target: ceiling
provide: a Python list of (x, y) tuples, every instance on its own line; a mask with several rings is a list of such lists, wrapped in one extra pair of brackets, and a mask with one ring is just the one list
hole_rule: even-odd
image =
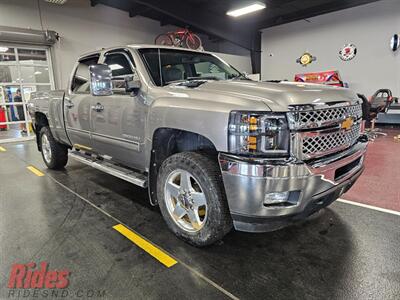
[(181, 27), (188, 27), (197, 32), (203, 33), (214, 39), (223, 39), (250, 50), (258, 50), (257, 34), (258, 30), (307, 18), (343, 9), (374, 2), (380, 0), (258, 0), (267, 4), (267, 8), (258, 12), (237, 18), (233, 18), (226, 15), (226, 13), (229, 9), (241, 7), (247, 4), (256, 1), (239, 0), (125, 0), (89, 0), (92, 6), (102, 4), (127, 11), (131, 17), (142, 16), (159, 21), (161, 25), (175, 25)]

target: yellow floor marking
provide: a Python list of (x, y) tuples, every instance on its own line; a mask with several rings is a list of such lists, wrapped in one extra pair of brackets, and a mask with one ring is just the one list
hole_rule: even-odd
[(32, 166), (29, 166), (26, 168), (36, 175), (40, 177), (44, 176), (44, 173), (43, 173), (39, 170), (36, 168)]
[(0, 152), (6, 152), (6, 149), (5, 148), (0, 146)]
[(177, 261), (166, 253), (141, 237), (123, 225), (119, 224), (112, 227), (138, 246), (148, 253), (167, 267), (171, 267), (177, 263)]

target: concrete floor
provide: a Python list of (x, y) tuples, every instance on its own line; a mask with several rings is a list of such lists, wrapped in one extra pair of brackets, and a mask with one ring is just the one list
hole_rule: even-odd
[[(56, 172), (46, 169), (34, 143), (28, 142), (23, 144), (5, 144), (6, 152), (0, 152), (0, 299), (11, 298), (8, 283), (12, 263), (48, 262), (51, 269), (67, 269), (71, 271), (70, 284), (67, 288), (69, 297), (78, 297), (78, 292), (102, 295), (94, 298), (111, 299), (210, 299), (238, 298), (249, 299), (400, 299), (400, 216), (337, 202), (307, 221), (273, 233), (255, 234), (232, 232), (220, 243), (203, 249), (194, 248), (179, 240), (168, 231), (158, 210), (149, 206), (146, 191), (125, 182), (73, 161), (69, 162), (65, 170)], [(178, 260), (177, 265), (167, 268), (111, 227), (122, 222), (166, 251)], [(38, 177), (25, 168), (32, 164), (44, 172), (46, 176)]]

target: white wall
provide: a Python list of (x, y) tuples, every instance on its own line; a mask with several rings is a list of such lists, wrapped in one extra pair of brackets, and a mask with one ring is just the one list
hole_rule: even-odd
[[(160, 27), (159, 22), (138, 16), (130, 19), (127, 12), (101, 5), (90, 7), (90, 0), (69, 0), (62, 6), (51, 4), (40, 0), (40, 4), (42, 15), (43, 29), (54, 30), (60, 34), (62, 40), (52, 47), (53, 57), (53, 64), (57, 88), (65, 88), (69, 75), (78, 56), (86, 52), (101, 48), (136, 43), (142, 43), (153, 44), (155, 37), (160, 33), (175, 29), (168, 26)], [(37, 0), (0, 0), (0, 25), (24, 28), (42, 29), (39, 14)], [(230, 63), (248, 72), (251, 65), (249, 59), (241, 56), (227, 55), (221, 55)]]
[[(303, 20), (263, 30), (262, 37), (262, 79), (284, 79), (293, 80), (296, 73), (329, 70), (336, 69), (340, 71), (343, 80), (348, 83), (353, 90), (371, 96), (378, 88), (391, 88), (395, 95), (400, 95), (400, 51), (393, 53), (389, 47), (390, 38), (395, 33), (400, 33), (400, 0), (384, 0), (378, 2), (311, 18), (309, 23)], [(346, 62), (340, 60), (338, 53), (341, 47), (348, 43), (354, 43), (358, 49), (357, 55), (353, 60)], [(310, 65), (305, 68), (296, 63), (296, 59), (302, 55), (304, 51), (308, 51), (318, 59)]]

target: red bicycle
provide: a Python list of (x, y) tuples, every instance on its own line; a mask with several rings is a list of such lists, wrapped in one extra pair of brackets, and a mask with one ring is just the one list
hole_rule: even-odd
[(157, 36), (155, 40), (155, 44), (160, 45), (172, 46), (185, 47), (194, 50), (199, 50), (202, 48), (202, 44), (201, 40), (198, 35), (195, 34), (187, 29), (180, 29), (173, 32), (168, 32)]

